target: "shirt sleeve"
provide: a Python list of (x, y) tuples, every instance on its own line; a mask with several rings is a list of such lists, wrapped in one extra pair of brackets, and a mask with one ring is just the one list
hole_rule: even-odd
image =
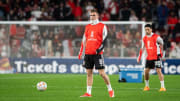
[(81, 44), (81, 46), (79, 54), (82, 54), (84, 51), (85, 49), (86, 37), (84, 32), (83, 38)]
[(102, 35), (103, 33), (103, 40), (101, 46), (97, 49), (97, 53), (99, 53), (103, 50), (106, 43), (107, 37), (107, 28), (105, 24), (104, 26), (103, 31)]
[(163, 39), (159, 36), (157, 39), (157, 43), (161, 44), (162, 46), (164, 44)]

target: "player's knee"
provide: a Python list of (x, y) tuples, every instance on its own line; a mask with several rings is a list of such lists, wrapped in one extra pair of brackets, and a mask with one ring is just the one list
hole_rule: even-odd
[(102, 77), (105, 77), (106, 74), (104, 73), (100, 73), (98, 74)]
[(161, 69), (157, 69), (156, 71), (158, 74), (162, 74)]
[(103, 73), (101, 72), (98, 73), (100, 74), (98, 75), (103, 76)]
[(92, 77), (93, 74), (91, 73), (87, 73), (88, 78), (89, 77)]
[(149, 73), (149, 71), (145, 71), (145, 75), (148, 75)]

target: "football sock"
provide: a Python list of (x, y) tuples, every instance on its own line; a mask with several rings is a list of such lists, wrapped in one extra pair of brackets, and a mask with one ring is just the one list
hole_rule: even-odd
[(91, 94), (91, 92), (92, 86), (87, 86), (87, 93), (90, 94)]
[(111, 91), (112, 89), (111, 84), (109, 84), (108, 86), (107, 84), (108, 91)]
[(165, 88), (164, 85), (164, 80), (159, 82), (161, 83), (161, 88)]
[(145, 80), (145, 86), (149, 87), (149, 80)]

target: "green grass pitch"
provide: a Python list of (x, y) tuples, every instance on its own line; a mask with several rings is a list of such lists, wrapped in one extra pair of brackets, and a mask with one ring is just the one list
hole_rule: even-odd
[[(115, 91), (115, 97), (113, 98), (109, 98), (108, 92), (105, 84), (101, 77), (98, 75), (94, 75), (94, 82), (92, 90), (92, 97), (90, 98), (80, 98), (79, 96), (86, 92), (86, 76), (85, 74), (79, 75), (81, 74), (75, 75), (77, 74), (1, 74), (0, 77), (0, 101), (180, 101), (180, 75), (165, 75), (165, 85), (168, 91), (164, 92), (160, 92), (158, 91), (160, 87), (160, 83), (157, 75), (151, 75), (150, 78), (150, 91), (145, 92), (143, 91), (144, 85), (144, 83), (118, 83), (118, 75), (111, 75), (109, 76), (111, 81), (112, 86)], [(48, 86), (47, 90), (42, 92), (37, 90), (36, 85), (39, 81), (43, 81), (47, 82)]]

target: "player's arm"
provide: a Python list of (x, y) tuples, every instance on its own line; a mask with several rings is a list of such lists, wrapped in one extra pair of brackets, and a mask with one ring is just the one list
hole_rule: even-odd
[(103, 36), (103, 40), (101, 46), (96, 50), (96, 54), (98, 54), (103, 50), (106, 43), (107, 37), (107, 28), (104, 24), (103, 33), (102, 32)]
[(163, 53), (161, 53), (161, 57), (164, 58), (165, 58), (165, 53), (163, 45), (164, 45), (163, 39), (160, 37), (157, 38), (157, 43), (158, 43), (160, 48)]
[(81, 46), (78, 57), (79, 59), (80, 60), (82, 56), (83, 52), (84, 48), (85, 50), (86, 38), (85, 34), (84, 32), (83, 38), (81, 44)]
[(137, 63), (139, 63), (141, 59), (142, 55), (145, 50), (145, 46), (143, 42), (142, 45), (143, 43), (143, 47), (140, 49), (139, 54), (137, 59)]

